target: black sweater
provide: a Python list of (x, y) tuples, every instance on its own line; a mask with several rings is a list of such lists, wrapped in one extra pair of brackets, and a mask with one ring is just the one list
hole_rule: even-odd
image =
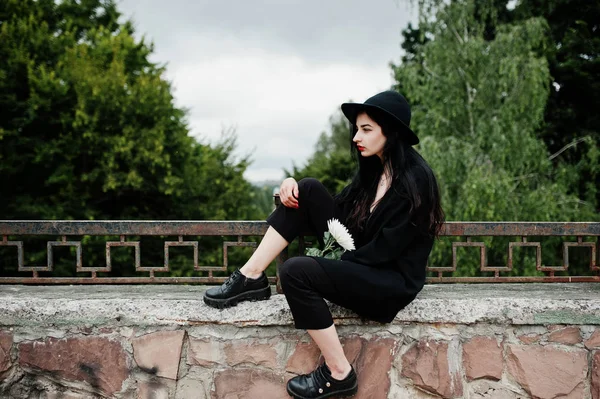
[[(353, 232), (357, 249), (343, 253), (341, 261), (319, 258), (315, 258), (324, 268), (334, 283), (341, 297), (340, 305), (347, 307), (368, 318), (383, 322), (390, 322), (399, 311), (411, 302), (423, 287), (425, 282), (427, 260), (433, 245), (433, 238), (426, 234), (413, 223), (409, 214), (410, 202), (402, 193), (402, 188), (392, 187), (385, 194), (370, 216), (362, 233)], [(348, 202), (341, 203), (338, 195), (336, 199), (338, 218), (344, 223), (353, 204)], [(416, 182), (421, 192), (427, 192), (423, 180)]]

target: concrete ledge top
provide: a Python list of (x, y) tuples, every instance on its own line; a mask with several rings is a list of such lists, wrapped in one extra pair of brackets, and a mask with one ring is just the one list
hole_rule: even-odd
[[(55, 326), (76, 325), (109, 327), (114, 326), (193, 325), (220, 324), (240, 326), (291, 326), (293, 321), (284, 295), (274, 295), (267, 301), (242, 303), (233, 308), (222, 310), (213, 309), (203, 303), (202, 296), (207, 286), (165, 285), (118, 285), (42, 286), (0, 285), (0, 327), (21, 326)], [(449, 284), (427, 285), (414, 302), (398, 314), (394, 323), (441, 323), (468, 324), (479, 323), (502, 324), (577, 324), (600, 325), (600, 283), (574, 283), (566, 284)], [(332, 305), (332, 313), (338, 324), (364, 324), (365, 322), (352, 312)]]

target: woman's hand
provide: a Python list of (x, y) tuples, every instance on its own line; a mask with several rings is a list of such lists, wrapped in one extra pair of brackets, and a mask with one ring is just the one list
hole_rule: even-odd
[(298, 200), (299, 196), (299, 192), (298, 185), (294, 178), (290, 177), (282, 182), (279, 193), (280, 197), (281, 203), (287, 207), (292, 208), (299, 208)]

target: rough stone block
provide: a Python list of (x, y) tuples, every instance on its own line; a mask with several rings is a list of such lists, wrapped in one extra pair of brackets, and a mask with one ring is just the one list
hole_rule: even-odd
[(156, 379), (156, 381), (138, 381), (138, 392), (137, 399), (169, 399), (169, 393), (170, 387), (173, 388), (175, 383), (173, 381)]
[(289, 358), (286, 365), (286, 371), (295, 374), (305, 374), (314, 370), (319, 363), (321, 352), (315, 343), (312, 340), (308, 342), (298, 342), (293, 354)]
[(0, 373), (9, 369), (11, 365), (10, 351), (13, 343), (13, 336), (11, 332), (0, 331)]
[(224, 364), (222, 353), (222, 343), (215, 340), (190, 338), (189, 343), (187, 357), (187, 363), (190, 365), (196, 365), (206, 367), (212, 367), (219, 364)]
[(528, 399), (527, 395), (512, 390), (507, 386), (499, 382), (484, 380), (478, 380), (468, 385), (468, 398), (473, 399)]
[(358, 358), (361, 353), (363, 346), (365, 340), (357, 336), (353, 336), (342, 339), (343, 349), (346, 357), (351, 364), (355, 364)]
[(128, 369), (126, 363), (126, 355), (120, 343), (105, 338), (87, 337), (61, 339), (49, 338), (44, 341), (33, 341), (23, 342), (18, 345), (19, 353), (19, 364), (24, 367), (31, 367), (50, 372), (56, 377), (74, 381), (84, 381), (110, 395), (121, 390), (123, 383), (128, 376)]
[(404, 385), (394, 384), (391, 386), (390, 393), (388, 398), (381, 398), (384, 399), (434, 399), (439, 397), (435, 396), (428, 392), (419, 389), (412, 385), (408, 384)]
[[(188, 376), (185, 378), (178, 381), (177, 382), (175, 397), (175, 399), (187, 399), (191, 398), (198, 399), (208, 399), (209, 397), (206, 393), (205, 388), (201, 379)], [(212, 382), (212, 378), (209, 378), (207, 384)]]
[(548, 341), (560, 343), (573, 345), (582, 342), (582, 340), (579, 328), (575, 327), (566, 327), (566, 328), (554, 330), (548, 337)]
[(592, 361), (591, 384), (591, 389), (592, 399), (600, 399), (600, 351), (594, 351), (592, 357)]
[(58, 392), (54, 391), (52, 392), (44, 392), (45, 396), (41, 396), (42, 398), (47, 399), (90, 399), (90, 394), (86, 393), (86, 394), (77, 393), (73, 392)]
[(415, 385), (424, 390), (441, 396), (445, 398), (457, 398), (462, 397), (463, 393), (462, 383), (459, 375), (455, 372), (450, 372), (448, 353), (448, 342), (439, 342), (431, 340), (421, 340), (412, 346), (402, 357), (402, 375), (412, 380)]
[(583, 382), (582, 382), (577, 385), (573, 391), (567, 395), (565, 396), (561, 396), (558, 398), (563, 399), (577, 399), (586, 398), (589, 396), (586, 394), (587, 390)]
[(355, 397), (357, 399), (366, 399), (387, 398), (390, 388), (390, 378), (389, 374), (392, 364), (396, 349), (396, 340), (389, 338), (374, 338), (364, 343), (362, 352), (356, 363), (356, 369), (358, 376), (359, 389)]
[(227, 364), (231, 366), (234, 366), (246, 363), (247, 364), (264, 366), (268, 368), (275, 369), (278, 367), (277, 360), (277, 353), (272, 344), (263, 344), (252, 341), (245, 341), (241, 342), (233, 341), (225, 344), (224, 350)]
[(584, 343), (585, 347), (589, 349), (600, 347), (600, 329), (596, 329), (589, 339), (587, 339)]
[(169, 378), (174, 380), (177, 379), (179, 364), (181, 356), (181, 352), (185, 331), (181, 330), (175, 331), (161, 331), (144, 335), (133, 339), (132, 343), (134, 354), (134, 358), (138, 366), (148, 373), (161, 377)]
[(549, 347), (509, 345), (507, 359), (508, 371), (523, 388), (532, 396), (543, 399), (551, 399), (562, 395), (566, 396), (574, 394), (578, 388), (578, 385), (583, 384), (588, 371), (587, 354), (585, 350), (578, 350), (564, 351), (557, 348)]
[(283, 376), (278, 374), (256, 369), (243, 368), (241, 369), (228, 369), (216, 372), (214, 381), (215, 389), (211, 393), (212, 399), (276, 399), (289, 398), (286, 389)]
[(479, 336), (471, 339), (463, 345), (463, 360), (464, 368), (467, 380), (471, 381), (476, 379), (485, 378), (499, 381), (502, 377), (503, 361), (502, 350), (496, 338)]
[(524, 335), (518, 336), (518, 339), (522, 342), (526, 344), (532, 344), (537, 342), (541, 339), (542, 335), (538, 334), (528, 334)]
[(547, 330), (551, 332), (556, 331), (565, 327), (566, 326), (562, 325), (552, 324), (547, 326)]

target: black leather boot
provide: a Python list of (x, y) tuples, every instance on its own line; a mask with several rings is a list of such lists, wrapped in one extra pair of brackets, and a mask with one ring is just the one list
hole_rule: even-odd
[(257, 279), (252, 279), (245, 277), (239, 270), (235, 270), (221, 286), (208, 289), (204, 295), (204, 302), (209, 306), (217, 308), (223, 308), (233, 306), (242, 301), (253, 300), (265, 300), (270, 298), (271, 292), (268, 279), (264, 273)]
[(287, 386), (287, 391), (294, 399), (323, 399), (333, 397), (339, 398), (353, 396), (358, 391), (358, 383), (356, 374), (353, 368), (344, 380), (337, 380), (332, 377), (330, 371), (325, 363), (311, 373), (295, 377), (288, 381)]

